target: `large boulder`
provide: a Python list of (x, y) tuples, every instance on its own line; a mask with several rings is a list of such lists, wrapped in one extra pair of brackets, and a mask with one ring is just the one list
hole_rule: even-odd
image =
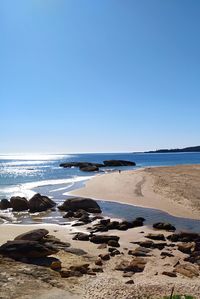
[(46, 196), (43, 196), (38, 193), (39, 194), (35, 194), (29, 201), (29, 211), (33, 213), (36, 212), (40, 212), (45, 211), (54, 207), (56, 204), (55, 202)]
[(28, 200), (24, 197), (17, 196), (13, 196), (12, 198), (11, 196), (10, 203), (11, 207), (13, 210), (14, 211), (24, 211), (29, 209), (29, 205)]
[(35, 229), (19, 235), (14, 239), (17, 240), (23, 240), (38, 241), (42, 240), (49, 232), (48, 230), (44, 229)]
[(147, 262), (144, 258), (138, 257), (134, 257), (131, 261), (123, 260), (117, 265), (115, 269), (121, 271), (137, 273), (138, 272), (143, 272), (144, 269)]
[(80, 209), (84, 210), (90, 213), (101, 213), (101, 210), (99, 206), (95, 200), (88, 198), (74, 197), (66, 200), (65, 201), (62, 205), (58, 207), (61, 210), (65, 211), (69, 211), (69, 210), (74, 212)]
[(0, 209), (3, 210), (10, 208), (11, 208), (11, 205), (9, 201), (7, 200), (9, 199), (2, 199), (0, 202)]
[(135, 162), (123, 160), (106, 160), (102, 162), (105, 164), (103, 165), (110, 167), (125, 166), (135, 166), (136, 164)]
[(12, 241), (9, 241), (1, 246), (0, 247), (0, 254), (14, 259), (33, 258), (39, 258), (48, 256), (54, 254), (58, 252), (55, 248), (46, 246), (46, 243), (45, 245), (41, 244), (36, 241), (24, 240), (16, 240)]

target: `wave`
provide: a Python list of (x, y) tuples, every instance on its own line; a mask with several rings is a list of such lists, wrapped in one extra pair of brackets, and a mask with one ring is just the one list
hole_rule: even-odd
[(59, 191), (70, 188), (76, 183), (79, 182), (86, 181), (92, 178), (94, 176), (86, 176), (80, 177), (76, 176), (78, 177), (74, 177), (66, 179), (47, 180), (41, 181), (32, 182), (21, 184), (9, 186), (10, 187), (6, 186), (0, 188), (0, 193), (4, 195), (3, 196), (7, 197), (16, 196), (24, 196), (28, 198), (31, 198), (36, 192), (33, 190), (39, 187), (46, 187), (50, 186), (67, 184), (67, 186), (56, 189), (53, 191)]

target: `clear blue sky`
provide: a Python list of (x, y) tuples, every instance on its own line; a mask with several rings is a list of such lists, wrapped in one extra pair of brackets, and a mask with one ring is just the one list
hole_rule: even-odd
[(0, 106), (1, 110), (0, 123), (0, 153), (41, 152), (59, 153), (82, 152), (105, 152), (132, 151), (170, 147), (181, 147), (200, 144), (200, 0), (49, 0), (0, 0), (0, 36), (1, 40), (0, 53)]

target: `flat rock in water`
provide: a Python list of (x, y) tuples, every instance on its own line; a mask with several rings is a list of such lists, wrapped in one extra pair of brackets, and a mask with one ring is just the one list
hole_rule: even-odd
[(169, 223), (159, 222), (154, 224), (153, 223), (153, 228), (161, 230), (171, 231), (175, 231), (176, 230), (175, 226), (174, 226), (171, 224)]
[(90, 213), (101, 213), (101, 210), (98, 204), (95, 200), (88, 198), (75, 197), (65, 200), (65, 201), (62, 205), (58, 207), (60, 210), (69, 211), (69, 210), (74, 212), (81, 209), (86, 211)]

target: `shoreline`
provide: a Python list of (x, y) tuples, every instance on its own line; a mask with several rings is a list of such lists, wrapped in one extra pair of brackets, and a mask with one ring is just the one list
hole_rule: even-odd
[[(68, 195), (85, 197), (89, 197), (97, 200), (115, 202), (135, 206), (163, 211), (175, 217), (187, 218), (199, 220), (200, 218), (200, 207), (198, 209), (190, 202), (189, 198), (186, 198), (177, 194), (176, 190), (164, 190), (170, 187), (170, 180), (174, 180), (173, 173), (175, 171), (185, 171), (185, 169), (192, 174), (192, 179), (194, 182), (193, 169), (197, 168), (200, 176), (200, 165), (196, 164), (195, 165), (191, 164), (192, 165), (165, 166), (140, 168), (141, 169), (122, 171), (121, 173), (115, 172), (94, 176), (91, 180), (87, 181), (84, 187), (69, 192)], [(159, 170), (168, 172), (168, 177), (169, 181), (167, 185), (156, 184), (155, 179), (156, 181), (155, 175), (164, 180), (164, 177), (160, 177)], [(180, 179), (175, 184), (179, 187), (180, 180), (183, 179), (181, 174), (176, 175)], [(189, 184), (191, 178), (187, 179), (185, 174), (186, 182), (181, 183), (184, 185), (185, 183)], [(200, 199), (198, 204), (200, 205)]]

